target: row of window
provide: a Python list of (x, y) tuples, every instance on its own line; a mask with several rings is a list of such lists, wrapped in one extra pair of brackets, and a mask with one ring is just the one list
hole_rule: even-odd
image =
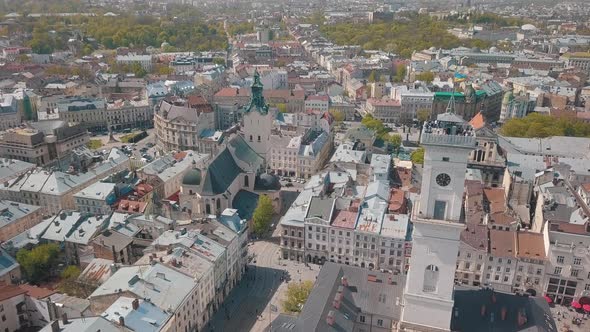
[[(570, 272), (570, 276), (573, 277), (579, 277), (582, 270), (583, 269), (571, 269)], [(555, 267), (554, 272), (554, 274), (559, 275), (561, 275), (563, 270), (562, 267)], [(590, 271), (587, 276), (588, 279), (590, 279)]]
[[(582, 261), (582, 258), (578, 257), (574, 257), (573, 261), (573, 265), (581, 265)], [(564, 264), (565, 258), (564, 256), (557, 256), (557, 263), (560, 264)]]

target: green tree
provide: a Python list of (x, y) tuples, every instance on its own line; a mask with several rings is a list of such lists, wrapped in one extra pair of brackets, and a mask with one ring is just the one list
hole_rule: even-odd
[(590, 124), (582, 122), (572, 115), (570, 116), (562, 116), (558, 117), (536, 113), (532, 113), (523, 118), (516, 118), (507, 120), (501, 128), (501, 132), (504, 136), (515, 137), (525, 137), (529, 138), (538, 137), (559, 136), (590, 137)]
[(405, 78), (407, 70), (405, 64), (398, 64), (396, 67), (394, 79), (394, 82), (403, 82)]
[(420, 147), (412, 152), (410, 156), (411, 161), (415, 164), (419, 164), (423, 165), (424, 163), (424, 155), (425, 151), (423, 147)]
[(391, 129), (385, 126), (384, 125), (381, 120), (376, 119), (371, 116), (372, 115), (367, 115), (362, 119), (361, 123), (366, 127), (371, 130), (375, 131), (376, 134), (378, 138), (385, 140), (383, 141), (387, 140), (387, 137), (385, 136)]
[(397, 134), (392, 134), (394, 135), (387, 135), (387, 143), (391, 145), (393, 147), (394, 151), (396, 151), (400, 148), (402, 143), (402, 139), (401, 135)]
[(44, 280), (50, 276), (59, 254), (59, 248), (57, 244), (42, 244), (30, 250), (26, 249), (21, 249), (17, 252), (16, 259), (23, 269), (28, 280), (33, 283), (37, 283)]
[(417, 112), (417, 118), (418, 120), (421, 124), (429, 120), (431, 115), (431, 111), (432, 110), (423, 108), (424, 109), (419, 109)]
[(422, 81), (427, 83), (431, 83), (434, 79), (434, 73), (429, 71), (427, 72), (423, 72), (415, 76), (416, 80)]
[(142, 78), (147, 74), (147, 71), (143, 68), (139, 62), (134, 62), (133, 64), (132, 62), (131, 69), (130, 67), (132, 73), (137, 77)]
[(77, 297), (84, 298), (88, 297), (95, 289), (95, 287), (85, 284), (78, 282), (78, 278), (81, 273), (80, 269), (76, 266), (70, 265), (64, 269), (61, 274), (61, 281), (58, 287), (59, 291), (66, 294)]
[(372, 83), (380, 81), (380, 75), (374, 70), (372, 70), (369, 75), (368, 80), (371, 84)]
[(304, 281), (300, 283), (289, 283), (287, 291), (287, 297), (283, 304), (283, 309), (288, 312), (295, 313), (301, 312), (301, 310), (312, 290), (314, 285), (312, 281)]
[(170, 67), (160, 63), (154, 66), (154, 68), (153, 72), (159, 75), (170, 75), (174, 73), (174, 69)]
[(77, 279), (81, 272), (79, 268), (77, 266), (71, 265), (64, 269), (61, 274), (61, 278), (64, 279), (69, 280), (73, 280)]
[(213, 61), (213, 63), (218, 65), (225, 66), (225, 59), (221, 58), (214, 58)]
[(258, 201), (257, 206), (253, 214), (253, 218), (254, 232), (260, 235), (264, 234), (268, 229), (273, 217), (274, 213), (274, 209), (271, 198), (266, 195), (260, 195)]
[(329, 110), (329, 112), (333, 117), (335, 122), (341, 122), (345, 120), (345, 116), (344, 112), (334, 109)]

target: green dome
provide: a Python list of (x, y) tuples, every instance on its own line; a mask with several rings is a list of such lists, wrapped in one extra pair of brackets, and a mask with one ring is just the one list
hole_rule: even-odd
[(193, 169), (188, 170), (185, 174), (182, 180), (182, 184), (185, 185), (191, 185), (196, 186), (200, 185), (202, 177), (201, 175), (201, 171), (197, 168), (193, 168)]

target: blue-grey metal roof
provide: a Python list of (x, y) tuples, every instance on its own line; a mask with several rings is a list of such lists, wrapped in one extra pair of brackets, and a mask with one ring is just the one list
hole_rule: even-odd
[(232, 204), (233, 208), (237, 209), (240, 217), (247, 220), (251, 219), (258, 202), (258, 194), (245, 190), (240, 190), (236, 195), (233, 200)]

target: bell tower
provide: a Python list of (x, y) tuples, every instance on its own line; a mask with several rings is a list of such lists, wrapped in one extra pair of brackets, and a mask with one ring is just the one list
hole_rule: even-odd
[(426, 123), (423, 128), (421, 143), (425, 150), (424, 165), (420, 199), (414, 206), (412, 217), (414, 226), (412, 252), (404, 296), (401, 323), (404, 327), (432, 331), (449, 331), (453, 304), (453, 291), (457, 257), (460, 241), (460, 235), (464, 227), (462, 207), (465, 177), (469, 153), (474, 149), (476, 141), (473, 128), (450, 110), (438, 116), (436, 121)]
[(253, 83), (251, 87), (251, 99), (248, 105), (245, 106), (242, 122), (242, 132), (244, 139), (254, 151), (266, 160), (271, 146), (270, 139), (273, 123), (275, 116), (274, 110), (267, 104), (263, 95), (263, 86), (258, 71), (255, 71), (254, 76)]

